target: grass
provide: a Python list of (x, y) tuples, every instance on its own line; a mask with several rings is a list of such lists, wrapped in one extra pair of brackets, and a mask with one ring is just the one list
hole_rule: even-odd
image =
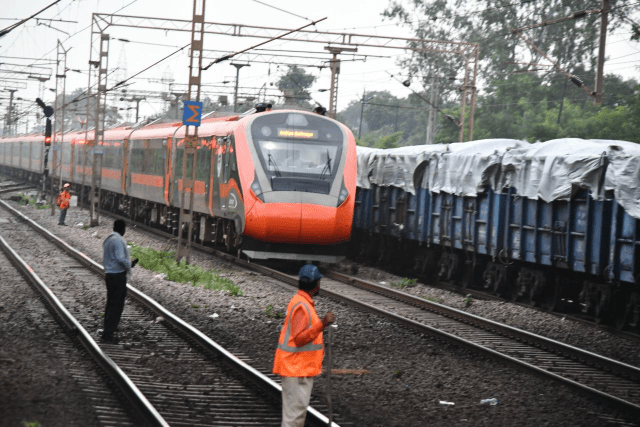
[(38, 209), (49, 209), (50, 205), (49, 204), (37, 205), (37, 201), (34, 197), (29, 197), (23, 194), (20, 194), (21, 202), (22, 203), (26, 205), (33, 206), (34, 206)]
[(424, 296), (426, 297), (422, 297), (426, 300), (437, 303), (443, 303), (443, 300), (439, 298), (434, 297), (430, 297)]
[(25, 422), (27, 421), (23, 422), (24, 427), (42, 427), (40, 423), (36, 421), (34, 422)]
[(471, 294), (468, 294), (463, 301), (466, 307), (470, 307), (474, 300)]
[(284, 318), (286, 314), (276, 311), (270, 303), (266, 308), (266, 313), (267, 317), (272, 318)]
[(390, 284), (392, 287), (401, 289), (407, 287), (415, 287), (417, 284), (417, 279), (415, 279), (403, 278), (401, 282), (393, 282)]
[(243, 294), (240, 288), (234, 284), (231, 280), (220, 276), (212, 271), (207, 270), (195, 265), (177, 264), (174, 258), (174, 252), (163, 250), (156, 250), (151, 248), (138, 246), (134, 243), (128, 242), (131, 247), (131, 258), (139, 258), (139, 264), (145, 268), (160, 273), (166, 274), (168, 280), (181, 283), (188, 283), (192, 286), (201, 286), (205, 289), (212, 290), (223, 290), (232, 296), (242, 296)]

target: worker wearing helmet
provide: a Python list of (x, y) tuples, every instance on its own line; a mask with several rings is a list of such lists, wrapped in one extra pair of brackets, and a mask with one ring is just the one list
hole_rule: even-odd
[(60, 194), (57, 198), (57, 204), (60, 209), (60, 214), (59, 221), (58, 225), (66, 226), (65, 221), (66, 216), (69, 206), (69, 202), (71, 197), (69, 191), (70, 185), (69, 183), (65, 183), (63, 188), (60, 193)]
[(304, 427), (307, 409), (310, 399), (314, 377), (321, 374), (323, 356), (324, 358), (323, 330), (335, 321), (335, 315), (331, 312), (327, 313), (321, 321), (317, 314), (313, 298), (320, 291), (320, 279), (323, 277), (315, 265), (309, 264), (302, 267), (299, 273), (299, 290), (289, 303), (285, 320), (280, 336), (274, 362), (273, 372), (282, 376), (282, 427)]

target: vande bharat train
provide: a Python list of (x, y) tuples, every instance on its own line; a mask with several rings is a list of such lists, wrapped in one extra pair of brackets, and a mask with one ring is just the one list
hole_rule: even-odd
[[(199, 142), (195, 158), (196, 178), (194, 185), (194, 240), (200, 243), (223, 246), (234, 254), (242, 252), (251, 259), (279, 259), (336, 262), (344, 258), (351, 233), (357, 175), (356, 142), (347, 127), (336, 121), (320, 115), (294, 110), (279, 110), (248, 115), (204, 119), (199, 129)], [(148, 125), (140, 128), (120, 127), (105, 131), (103, 144), (94, 147), (86, 143), (94, 138), (92, 131), (67, 132), (62, 139), (59, 133), (52, 148), (60, 159), (60, 139), (62, 161), (55, 166), (55, 175), (70, 183), (74, 192), (87, 198), (91, 181), (94, 150), (102, 153), (101, 186), (101, 208), (177, 235), (183, 186), (182, 182), (185, 128), (181, 123)], [(0, 138), (0, 165), (4, 172), (19, 178), (38, 181), (43, 173), (44, 137), (36, 134)], [(187, 176), (191, 176), (191, 164), (187, 164)]]

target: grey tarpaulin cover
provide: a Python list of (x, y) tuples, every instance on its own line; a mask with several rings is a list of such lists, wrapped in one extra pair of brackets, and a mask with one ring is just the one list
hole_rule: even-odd
[[(550, 202), (554, 200), (568, 200), (577, 189), (587, 189), (595, 199), (602, 200), (605, 196), (605, 191), (612, 192), (616, 200), (632, 217), (640, 219), (640, 145), (624, 141), (565, 138), (531, 144), (522, 141), (501, 139), (439, 145), (415, 146), (384, 150), (358, 147), (358, 187), (369, 188), (371, 184), (383, 186), (396, 186), (415, 195), (415, 185), (421, 185), (433, 192), (444, 192), (471, 197), (488, 185), (497, 192), (503, 192), (512, 186), (520, 196)], [(416, 182), (424, 174), (427, 178)]]
[(547, 202), (570, 199), (574, 191), (578, 189), (589, 189), (594, 198), (601, 198), (603, 194), (602, 187), (606, 163), (606, 158), (609, 144), (603, 141), (585, 140), (574, 138), (565, 138), (531, 144), (522, 148), (505, 153), (502, 163), (502, 174), (499, 184), (501, 188), (514, 187), (519, 195), (532, 199), (541, 199)]
[(447, 145), (423, 145), (419, 146), (409, 146), (385, 150), (381, 153), (375, 154), (378, 159), (374, 173), (371, 182), (380, 186), (393, 186), (401, 188), (408, 193), (415, 194), (415, 186), (420, 184), (415, 181), (421, 177), (416, 177), (416, 170), (423, 163), (425, 167), (430, 165), (429, 161), (434, 153), (440, 152), (446, 149)]
[(370, 176), (374, 169), (376, 160), (375, 153), (383, 151), (384, 150), (361, 146), (357, 146), (357, 187), (368, 189), (370, 188)]
[(640, 145), (635, 143), (620, 141), (607, 140), (605, 141), (599, 141), (608, 145), (608, 156), (609, 163), (606, 174), (605, 181), (605, 191), (613, 191), (615, 199), (625, 210), (633, 218), (640, 219)]
[(358, 166), (358, 187), (369, 188), (372, 183), (380, 186), (395, 186), (415, 195), (414, 174), (418, 166), (429, 160), (432, 153), (445, 150), (447, 145), (422, 145), (420, 146), (409, 146), (391, 149), (375, 149), (357, 146)]
[(463, 143), (448, 144), (447, 150), (433, 155), (430, 164), (429, 170), (430, 174), (429, 183), (429, 190), (435, 193), (444, 192), (461, 196), (475, 196), (487, 186), (494, 185), (495, 177), (500, 174), (500, 168), (503, 156), (507, 151), (529, 146), (526, 141), (507, 139), (488, 139)]

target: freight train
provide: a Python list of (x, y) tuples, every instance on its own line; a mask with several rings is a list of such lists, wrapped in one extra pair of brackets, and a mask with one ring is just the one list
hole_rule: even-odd
[[(341, 123), (320, 115), (294, 110), (280, 110), (246, 115), (204, 119), (199, 129), (195, 165), (187, 164), (187, 177), (195, 169), (193, 222), (195, 242), (222, 246), (232, 253), (243, 253), (251, 259), (277, 259), (336, 262), (344, 258), (351, 233), (357, 174), (356, 144), (353, 134)], [(52, 147), (58, 160), (54, 167), (55, 175), (70, 183), (75, 194), (88, 196), (93, 173), (93, 155), (101, 155), (101, 182), (101, 208), (177, 235), (181, 199), (183, 194), (183, 166), (185, 127), (178, 123), (152, 124), (136, 128), (122, 126), (104, 131), (104, 143), (93, 145), (94, 131), (74, 131), (66, 133), (63, 138), (58, 134)], [(36, 182), (43, 176), (44, 140), (42, 134), (0, 138), (0, 166), (5, 173)]]
[(622, 141), (563, 139), (530, 144), (525, 141), (498, 139), (443, 145), (434, 145), (382, 150), (358, 147), (358, 181), (354, 216), (353, 255), (378, 264), (387, 264), (403, 272), (413, 271), (436, 280), (452, 282), (464, 287), (477, 287), (516, 300), (521, 300), (553, 310), (561, 303), (590, 314), (597, 322), (613, 323), (619, 328), (637, 328), (640, 323), (640, 145)]

